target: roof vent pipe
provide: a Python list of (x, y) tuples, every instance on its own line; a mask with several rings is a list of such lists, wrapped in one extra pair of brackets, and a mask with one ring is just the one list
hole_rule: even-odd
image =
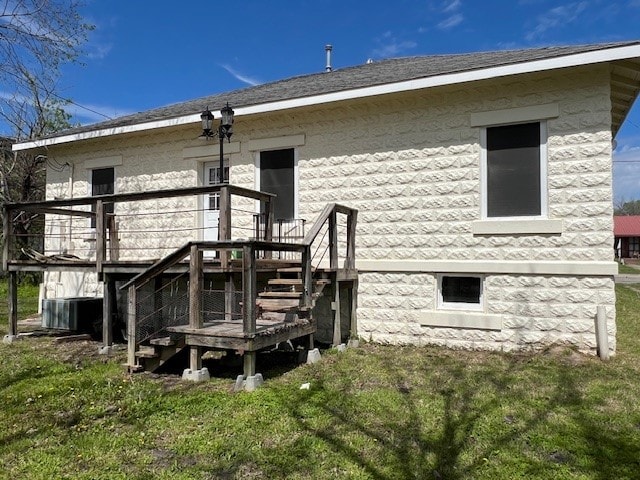
[(332, 45), (328, 44), (325, 46), (326, 56), (326, 64), (325, 71), (327, 72), (331, 72), (332, 70), (331, 59)]

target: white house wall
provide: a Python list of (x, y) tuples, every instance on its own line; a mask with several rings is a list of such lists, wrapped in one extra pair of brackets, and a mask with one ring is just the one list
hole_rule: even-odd
[[(363, 338), (392, 343), (441, 344), (457, 347), (503, 349), (539, 348), (557, 341), (591, 351), (595, 348), (594, 320), (598, 304), (606, 307), (611, 349), (615, 350), (615, 310), (612, 217), (612, 195), (609, 72), (606, 66), (562, 70), (342, 102), (329, 107), (309, 107), (276, 114), (237, 118), (234, 128), (237, 149), (231, 153), (231, 183), (254, 189), (256, 149), (260, 139), (304, 135), (304, 144), (297, 147), (300, 216), (311, 221), (328, 202), (338, 202), (358, 209), (357, 264), (361, 271), (358, 304), (359, 333)], [(471, 126), (471, 114), (557, 103), (559, 116), (548, 119), (548, 219), (555, 221), (524, 226), (511, 225), (497, 234), (490, 233), (495, 226), (481, 223), (480, 128)], [(74, 164), (73, 196), (86, 195), (88, 174), (83, 162), (122, 155), (122, 165), (116, 166), (116, 193), (198, 185), (202, 161), (217, 161), (217, 143), (197, 139), (199, 125), (184, 126), (51, 148), (49, 153), (60, 163)], [(448, 261), (452, 272), (484, 274), (484, 310), (466, 315), (436, 309), (437, 273), (448, 273)], [(166, 215), (160, 229), (156, 219), (138, 220), (137, 226), (151, 230), (136, 241), (136, 247), (162, 254), (158, 247), (184, 241), (184, 234), (162, 233), (162, 225), (198, 226), (196, 214)], [(47, 198), (67, 195), (69, 172), (48, 172)], [(172, 210), (177, 200), (165, 200), (155, 208)], [(194, 200), (183, 201), (182, 207), (194, 206)], [(116, 214), (130, 213), (118, 207)]]

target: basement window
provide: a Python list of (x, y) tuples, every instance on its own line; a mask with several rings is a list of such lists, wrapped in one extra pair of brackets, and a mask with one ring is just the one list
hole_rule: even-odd
[(438, 278), (438, 309), (465, 310), (483, 310), (483, 277), (475, 275), (459, 275), (440, 275)]

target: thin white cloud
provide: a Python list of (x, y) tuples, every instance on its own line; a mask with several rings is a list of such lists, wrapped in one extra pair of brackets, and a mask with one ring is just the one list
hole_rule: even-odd
[(410, 40), (400, 41), (388, 32), (384, 33), (382, 39), (377, 41), (382, 45), (372, 51), (372, 56), (379, 58), (386, 58), (396, 56), (401, 54), (416, 47), (418, 43)]
[(259, 80), (245, 75), (232, 68), (232, 67), (226, 64), (221, 64), (220, 66), (233, 76), (233, 77), (242, 82), (251, 86), (255, 86), (264, 83)]
[(568, 25), (573, 22), (588, 8), (588, 1), (580, 1), (567, 4), (553, 8), (542, 14), (537, 17), (535, 27), (527, 33), (525, 37), (529, 42), (543, 37), (547, 31)]
[(452, 28), (458, 25), (464, 21), (464, 17), (461, 13), (457, 13), (450, 16), (437, 24), (437, 27), (442, 30), (447, 30)]
[(104, 45), (97, 44), (93, 44), (95, 45), (90, 45), (86, 54), (89, 59), (96, 60), (102, 59), (106, 57), (113, 48), (113, 44), (102, 44)]
[(459, 9), (461, 5), (461, 0), (450, 0), (447, 2), (445, 2), (445, 6), (443, 7), (442, 12), (448, 13), (449, 12), (455, 11)]

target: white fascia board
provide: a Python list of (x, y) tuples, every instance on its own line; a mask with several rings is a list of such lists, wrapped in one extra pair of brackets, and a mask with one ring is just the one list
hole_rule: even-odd
[[(429, 88), (521, 74), (552, 70), (640, 57), (640, 45), (631, 45), (557, 57), (553, 58), (435, 76), (393, 83), (279, 101), (235, 108), (235, 117), (279, 111), (295, 108), (318, 105), (328, 103)], [(15, 144), (12, 150), (17, 151), (94, 138), (187, 124), (201, 122), (199, 113), (175, 118), (126, 126), (80, 133), (29, 142)], [(218, 118), (217, 112), (213, 114)]]
[(137, 132), (154, 129), (195, 123), (201, 121), (200, 114), (192, 114), (192, 115), (143, 123), (97, 130), (39, 140), (14, 144), (13, 151), (27, 150), (37, 148), (83, 140), (106, 137), (120, 134)]

